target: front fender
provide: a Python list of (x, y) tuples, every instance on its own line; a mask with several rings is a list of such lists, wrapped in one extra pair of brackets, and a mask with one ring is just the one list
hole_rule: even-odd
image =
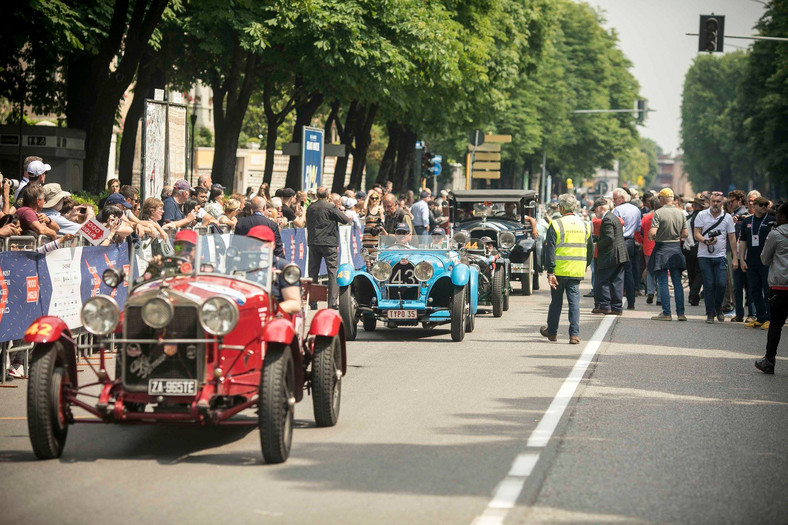
[(470, 277), (471, 271), (468, 265), (462, 264), (456, 264), (452, 270), (451, 277), (452, 283), (456, 286), (465, 286), (468, 282)]
[(470, 294), (470, 308), (471, 314), (476, 314), (478, 309), (478, 285), (479, 271), (478, 267), (472, 266), (470, 269), (470, 273), (468, 281), (470, 288), (469, 292)]
[(53, 316), (42, 316), (29, 326), (24, 335), (24, 340), (29, 343), (48, 343), (56, 341), (62, 336), (74, 346), (74, 342), (69, 329), (64, 321), (57, 317)]
[(295, 333), (291, 322), (284, 319), (275, 319), (264, 326), (262, 334), (262, 338), (265, 343), (275, 343), (287, 345), (291, 344), (295, 336)]
[(347, 286), (351, 284), (354, 278), (355, 274), (355, 270), (351, 264), (343, 264), (339, 266), (337, 274), (337, 283), (339, 287)]
[(338, 311), (331, 309), (324, 309), (318, 311), (311, 322), (308, 335), (332, 337), (339, 335), (342, 329), (342, 320)]

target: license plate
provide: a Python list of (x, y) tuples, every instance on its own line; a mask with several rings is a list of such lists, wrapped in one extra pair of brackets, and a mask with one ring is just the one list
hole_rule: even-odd
[(148, 395), (178, 396), (195, 395), (197, 388), (197, 380), (175, 379), (150, 379), (148, 387)]
[(417, 310), (387, 310), (387, 319), (417, 319)]

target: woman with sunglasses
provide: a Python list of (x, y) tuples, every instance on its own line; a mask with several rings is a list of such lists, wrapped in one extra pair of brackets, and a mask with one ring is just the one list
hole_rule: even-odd
[(362, 240), (362, 247), (369, 249), (377, 248), (378, 238), (381, 233), (386, 233), (383, 229), (384, 215), (384, 211), (381, 202), (381, 194), (373, 188), (368, 195), (365, 207), (364, 224), (364, 232)]

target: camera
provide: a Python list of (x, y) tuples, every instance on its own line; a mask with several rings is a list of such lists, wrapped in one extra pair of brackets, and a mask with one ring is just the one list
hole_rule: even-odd
[[(707, 233), (708, 240), (710, 240), (710, 241), (715, 239), (722, 234), (721, 230), (717, 229)], [(714, 246), (712, 245), (707, 245), (707, 248), (710, 254), (714, 251)]]
[(4, 178), (3, 180), (3, 184), (8, 185), (10, 186), (10, 190), (11, 192), (15, 192), (19, 186), (19, 181), (15, 179)]

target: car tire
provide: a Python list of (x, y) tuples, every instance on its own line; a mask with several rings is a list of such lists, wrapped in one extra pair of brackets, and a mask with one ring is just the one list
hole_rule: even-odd
[(467, 333), (471, 333), (474, 331), (475, 327), (475, 321), (476, 315), (469, 312), (466, 318), (466, 323), (465, 332)]
[(493, 315), (495, 317), (500, 317), (503, 315), (504, 307), (504, 276), (505, 270), (502, 269), (496, 270), (493, 275), (491, 290), (491, 300)]
[(503, 309), (503, 310), (508, 311), (510, 307), (511, 284), (511, 282), (507, 280), (504, 285)]
[(62, 343), (58, 341), (52, 344), (38, 346), (34, 352), (29, 372), (27, 418), (29, 435), (35, 456), (40, 459), (54, 459), (61, 456), (68, 433), (69, 416), (65, 395), (65, 390), (68, 383), (66, 371), (57, 360)]
[(371, 332), (375, 331), (377, 325), (377, 321), (375, 317), (370, 315), (366, 315), (362, 317), (363, 329), (367, 332)]
[(340, 342), (338, 337), (316, 337), (314, 345), (314, 357), (312, 367), (312, 392), (315, 420), (318, 427), (329, 427), (335, 425), (339, 417), (341, 396), (342, 362), (342, 355)]
[(462, 341), (465, 335), (466, 319), (466, 286), (455, 286), (452, 296), (451, 309), (451, 332), (452, 340), (456, 342)]
[(295, 370), (293, 358), (289, 346), (273, 345), (266, 350), (259, 393), (258, 419), (262, 452), (266, 463), (272, 464), (286, 461), (291, 450), (294, 419), (295, 391)]
[(533, 263), (534, 257), (533, 253), (530, 252), (528, 262), (529, 274), (522, 276), (521, 281), (522, 290), (522, 294), (529, 297), (532, 293), (532, 288), (533, 280), (531, 272), (533, 271)]
[(351, 286), (341, 287), (339, 301), (339, 312), (345, 326), (345, 330), (346, 340), (352, 341), (356, 339), (357, 333), (357, 325), (358, 321), (356, 315), (356, 306), (355, 299), (352, 294)]

